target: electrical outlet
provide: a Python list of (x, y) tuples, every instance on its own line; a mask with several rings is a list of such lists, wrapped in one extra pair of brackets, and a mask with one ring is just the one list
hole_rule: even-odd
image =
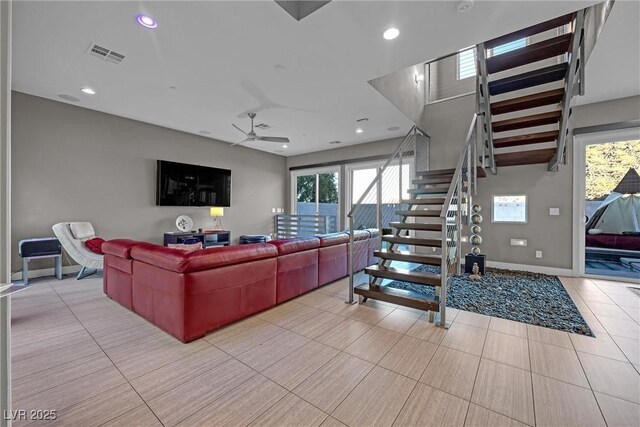
[(536, 258), (542, 258), (542, 251), (536, 251), (535, 254)]
[(554, 216), (558, 216), (559, 214), (559, 208), (549, 208), (549, 215)]
[(272, 213), (276, 213), (276, 208), (272, 208)]

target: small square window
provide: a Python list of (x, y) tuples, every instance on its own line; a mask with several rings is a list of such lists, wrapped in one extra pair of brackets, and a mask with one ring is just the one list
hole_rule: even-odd
[(492, 198), (492, 222), (499, 223), (527, 223), (527, 195), (494, 195)]

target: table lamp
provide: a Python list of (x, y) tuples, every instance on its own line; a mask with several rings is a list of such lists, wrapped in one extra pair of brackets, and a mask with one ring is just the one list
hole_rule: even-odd
[(210, 216), (213, 217), (213, 230), (223, 230), (222, 225), (220, 218), (220, 217), (224, 216), (224, 209), (221, 207), (211, 207), (210, 210)]

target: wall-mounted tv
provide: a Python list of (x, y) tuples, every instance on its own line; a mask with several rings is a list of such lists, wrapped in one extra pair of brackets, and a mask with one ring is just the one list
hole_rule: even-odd
[(229, 207), (231, 200), (231, 174), (230, 170), (158, 160), (157, 167), (156, 206), (212, 206)]

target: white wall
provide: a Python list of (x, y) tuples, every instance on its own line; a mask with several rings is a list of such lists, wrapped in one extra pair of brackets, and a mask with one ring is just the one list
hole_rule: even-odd
[[(175, 218), (184, 213), (194, 218), (194, 228), (210, 226), (212, 220), (206, 207), (159, 207), (155, 205), (156, 160), (160, 159), (223, 168), (232, 170), (232, 207), (224, 209), (223, 228), (230, 230), (235, 241), (242, 234), (271, 233), (273, 228), (272, 208), (285, 207), (286, 158), (280, 156), (242, 147), (230, 147), (225, 143), (136, 121), (14, 92), (13, 97), (13, 146), (12, 237), (13, 271), (21, 268), (16, 246), (21, 238), (52, 236), (51, 226), (57, 222), (76, 220), (92, 222), (98, 236), (106, 239), (129, 238), (161, 243), (164, 231), (176, 231)], [(48, 267), (48, 263), (34, 265)]]

